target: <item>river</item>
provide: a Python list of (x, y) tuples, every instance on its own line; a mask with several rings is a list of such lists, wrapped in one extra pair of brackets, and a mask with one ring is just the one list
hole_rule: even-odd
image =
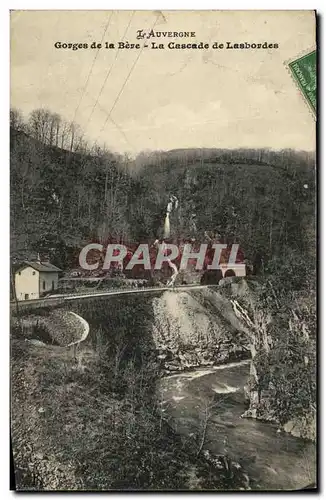
[(204, 416), (208, 414), (206, 436), (203, 447), (217, 454), (226, 454), (243, 465), (252, 480), (252, 489), (287, 490), (299, 489), (315, 482), (316, 472), (316, 449), (314, 444), (279, 431), (277, 425), (240, 417), (246, 408), (243, 388), (249, 373), (249, 362), (239, 362), (218, 367), (193, 371), (169, 376), (161, 379), (160, 388), (161, 408), (165, 416), (176, 431), (198, 447), (203, 433)]

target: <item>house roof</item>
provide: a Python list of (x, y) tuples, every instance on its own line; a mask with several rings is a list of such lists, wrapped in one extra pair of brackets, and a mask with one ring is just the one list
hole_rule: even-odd
[(37, 271), (40, 272), (61, 272), (62, 270), (49, 262), (37, 262), (25, 261), (23, 265), (17, 271), (17, 272), (25, 268), (26, 267), (31, 267)]

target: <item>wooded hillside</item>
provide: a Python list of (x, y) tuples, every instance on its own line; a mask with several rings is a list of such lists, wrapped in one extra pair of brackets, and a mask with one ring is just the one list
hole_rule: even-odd
[(11, 115), (11, 214), (12, 258), (23, 259), (38, 251), (47, 253), (63, 269), (73, 265), (82, 246), (92, 241), (105, 242), (108, 238), (136, 242), (147, 241), (161, 236), (166, 206), (171, 193), (179, 199), (179, 209), (171, 215), (172, 236), (179, 238), (194, 237), (199, 240), (204, 238), (204, 231), (217, 231), (224, 241), (239, 243), (247, 258), (253, 261), (258, 252), (266, 262), (289, 255), (313, 255), (315, 232), (315, 180), (314, 155), (308, 152), (257, 150), (192, 149), (139, 154), (135, 159), (113, 153), (104, 148), (87, 147), (82, 135), (78, 140), (70, 134), (62, 141), (54, 126), (35, 126), (35, 113), (25, 125), (16, 112)]

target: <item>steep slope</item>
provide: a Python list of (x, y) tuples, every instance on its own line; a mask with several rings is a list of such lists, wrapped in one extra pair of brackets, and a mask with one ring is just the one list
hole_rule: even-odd
[[(181, 238), (193, 237), (203, 241), (205, 231), (218, 231), (223, 239), (239, 243), (248, 258), (253, 260), (258, 252), (266, 261), (276, 256), (283, 256), (291, 247), (291, 252), (304, 252), (307, 246), (306, 233), (310, 227), (313, 236), (315, 171), (313, 157), (310, 153), (289, 151), (272, 152), (263, 150), (189, 150), (161, 152), (133, 161), (105, 151), (80, 154), (45, 145), (21, 132), (11, 130), (11, 215), (12, 255), (18, 259), (27, 258), (32, 252), (45, 252), (62, 268), (75, 266), (81, 247), (91, 241), (105, 241), (110, 238), (137, 243), (156, 239), (162, 231), (167, 201), (171, 193), (177, 196), (180, 206), (171, 216), (172, 237)], [(133, 173), (133, 166), (140, 163), (137, 173)]]
[[(238, 464), (223, 456), (205, 457), (174, 432), (160, 414), (156, 391), (158, 379), (162, 374), (157, 357), (159, 344), (163, 340), (155, 333), (157, 324), (154, 310), (171, 303), (171, 297), (158, 292), (154, 298), (140, 294), (102, 299), (77, 300), (69, 305), (69, 309), (78, 314), (89, 323), (90, 329), (88, 337), (74, 354), (71, 348), (33, 344), (24, 340), (24, 332), (14, 332), (12, 344), (12, 439), (18, 489), (38, 489), (42, 490), (63, 489), (79, 490), (90, 489), (152, 489), (215, 489), (248, 488), (249, 478)], [(199, 300), (181, 293), (177, 305), (179, 315), (191, 317), (191, 310), (194, 306), (200, 309), (198, 318), (193, 317), (193, 330), (183, 331), (184, 337), (174, 342), (182, 351), (184, 341), (192, 348), (200, 329), (213, 320), (211, 313), (206, 313)], [(209, 341), (212, 345), (223, 342), (223, 334), (217, 328), (206, 334), (203, 350)], [(49, 322), (54, 314), (66, 314), (66, 309), (59, 306), (53, 313), (45, 308), (36, 312)], [(170, 312), (169, 320), (173, 329), (176, 315)], [(37, 313), (32, 310), (25, 317), (33, 316)], [(53, 334), (53, 329), (49, 328), (49, 335)]]

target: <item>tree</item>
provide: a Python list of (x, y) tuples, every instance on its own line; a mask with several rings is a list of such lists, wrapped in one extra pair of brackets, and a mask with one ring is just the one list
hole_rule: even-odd
[(14, 129), (18, 131), (22, 131), (25, 129), (25, 125), (23, 117), (21, 111), (15, 108), (11, 108), (10, 111), (10, 126)]
[(34, 110), (30, 113), (28, 121), (28, 129), (30, 134), (36, 139), (46, 144), (48, 143), (50, 137), (51, 123), (51, 114), (49, 110), (41, 108)]

